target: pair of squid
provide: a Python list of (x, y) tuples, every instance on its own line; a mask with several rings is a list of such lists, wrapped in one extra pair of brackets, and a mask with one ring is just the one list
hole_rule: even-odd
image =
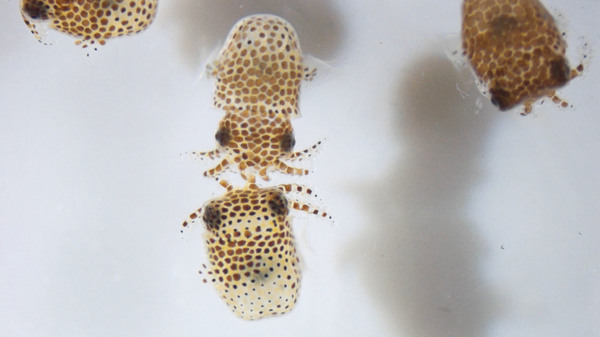
[[(301, 274), (290, 221), (289, 212), (294, 209), (325, 217), (326, 213), (299, 198), (314, 196), (311, 189), (297, 184), (286, 184), (262, 188), (256, 184), (257, 177), (265, 181), (269, 180), (269, 173), (276, 172), (292, 175), (306, 175), (308, 170), (290, 166), (286, 162), (299, 161), (312, 155), (318, 147), (320, 142), (303, 151), (294, 151), (295, 140), (291, 120), (299, 115), (298, 104), (301, 83), (312, 79), (317, 70), (305, 66), (297, 35), (292, 26), (282, 18), (270, 15), (254, 15), (242, 19), (232, 28), (217, 59), (207, 67), (208, 75), (215, 78), (216, 84), (213, 105), (225, 112), (215, 135), (217, 149), (207, 152), (192, 153), (192, 155), (207, 159), (221, 159), (216, 166), (204, 172), (204, 176), (217, 178), (227, 191), (224, 195), (210, 201), (189, 216), (183, 224), (184, 228), (201, 218), (206, 228), (205, 241), (208, 250), (209, 266), (204, 265), (205, 281), (213, 283), (219, 295), (235, 314), (242, 319), (253, 320), (287, 313), (294, 307), (299, 293)], [(237, 189), (218, 177), (226, 170), (235, 170), (247, 181), (245, 186)]]

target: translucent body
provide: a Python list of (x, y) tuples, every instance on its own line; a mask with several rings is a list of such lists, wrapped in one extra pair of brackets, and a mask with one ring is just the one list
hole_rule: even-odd
[(77, 37), (76, 43), (84, 48), (90, 45), (97, 44), (103, 45), (110, 38), (137, 33), (147, 28), (155, 17), (158, 0), (21, 0), (21, 11), (24, 21), (34, 35), (40, 42), (42, 38), (36, 25), (45, 25), (49, 28)]
[(533, 102), (545, 96), (550, 97), (554, 102), (568, 105), (555, 95), (555, 89), (565, 85), (583, 69), (571, 70), (565, 55), (566, 45), (552, 17), (538, 0), (465, 0), (463, 6), (463, 20), (462, 31), (464, 52), (478, 77), (487, 86), (493, 103), (502, 110), (507, 110), (521, 103), (525, 106), (523, 114), (530, 113)]
[(293, 27), (282, 18), (270, 15), (254, 15), (242, 19), (236, 23), (230, 32), (224, 45), (218, 57), (208, 69), (208, 73), (217, 78), (217, 86), (214, 96), (214, 106), (226, 110), (257, 110), (263, 112), (274, 112), (294, 116), (298, 116), (298, 101), (302, 79), (309, 80), (315, 75), (316, 69), (311, 70), (303, 64), (303, 59), (299, 41)]
[(301, 280), (301, 274), (289, 217), (289, 209), (292, 208), (323, 216), (327, 215), (313, 207), (294, 201), (289, 201), (284, 193), (292, 191), (307, 194), (313, 193), (309, 189), (296, 185), (282, 185), (270, 188), (259, 188), (251, 182), (243, 188), (237, 189), (228, 188), (228, 192), (221, 197), (208, 202), (200, 209), (190, 215), (183, 225), (185, 227), (201, 217), (206, 227), (205, 241), (208, 251), (209, 265), (205, 282), (212, 281), (218, 294), (234, 313), (242, 319), (252, 320), (288, 313), (297, 301)]
[(217, 176), (229, 168), (237, 168), (244, 179), (257, 176), (269, 181), (268, 171), (278, 171), (286, 174), (301, 175), (307, 174), (308, 170), (289, 166), (285, 161), (299, 160), (305, 157), (309, 157), (320, 142), (303, 151), (293, 152), (295, 140), (291, 123), (291, 118), (299, 115), (298, 103), (302, 79), (310, 80), (317, 70), (309, 70), (302, 62), (302, 54), (297, 36), (292, 26), (282, 18), (270, 15), (252, 15), (242, 19), (234, 25), (218, 57), (208, 69), (209, 74), (216, 77), (216, 88), (214, 96), (214, 106), (225, 111), (225, 115), (221, 121), (215, 136), (218, 144), (216, 149), (208, 152), (192, 153), (202, 158), (222, 158), (220, 163), (205, 172), (205, 176)]

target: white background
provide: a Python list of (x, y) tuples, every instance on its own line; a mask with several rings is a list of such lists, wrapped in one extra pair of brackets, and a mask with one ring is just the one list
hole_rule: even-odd
[[(68, 35), (48, 34), (52, 45), (38, 44), (20, 18), (18, 0), (0, 1), (0, 336), (452, 336), (527, 337), (600, 336), (600, 116), (598, 94), (600, 72), (594, 50), (600, 48), (599, 0), (543, 1), (567, 33), (570, 60), (574, 66), (588, 53), (586, 73), (558, 92), (574, 106), (563, 110), (548, 102), (535, 107), (530, 117), (519, 116), (518, 111), (500, 112), (480, 95), (467, 68), (455, 68), (446, 54), (459, 46), (461, 1), (301, 1), (161, 0), (155, 23), (140, 35), (112, 40), (98, 51), (82, 51)], [(223, 113), (211, 108), (212, 81), (199, 78), (205, 60), (240, 17), (261, 12), (281, 15), (296, 27), (304, 52), (326, 62), (314, 82), (303, 87), (301, 118), (294, 121), (298, 150), (326, 137), (326, 146), (310, 164), (313, 171), (307, 178), (275, 175), (272, 183), (295, 182), (313, 186), (336, 223), (294, 212), (294, 227), (304, 266), (301, 296), (295, 309), (286, 316), (253, 322), (236, 319), (197, 273), (205, 259), (201, 225), (180, 234), (182, 219), (209, 199), (225, 192), (217, 183), (201, 176), (209, 164), (180, 156), (181, 152), (212, 149), (217, 124)]]

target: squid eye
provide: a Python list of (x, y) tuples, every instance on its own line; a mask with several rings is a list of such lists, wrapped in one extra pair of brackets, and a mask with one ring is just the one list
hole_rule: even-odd
[(225, 127), (220, 127), (217, 131), (215, 135), (215, 138), (220, 145), (224, 147), (228, 145), (231, 140), (231, 133), (229, 129)]
[(557, 85), (561, 86), (565, 84), (569, 81), (570, 73), (571, 71), (565, 59), (566, 58), (560, 58), (554, 60), (550, 62), (550, 73), (551, 77)]
[(205, 206), (204, 215), (203, 213), (203, 218), (202, 218), (206, 225), (208, 230), (214, 231), (218, 231), (221, 224), (221, 211), (214, 206), (210, 205), (207, 206)]
[(40, 19), (45, 20), (49, 18), (48, 14), (49, 6), (44, 4), (43, 2), (31, 1), (24, 3), (22, 9), (31, 19)]
[(281, 141), (281, 148), (284, 152), (288, 152), (292, 151), (295, 145), (295, 140), (294, 136), (292, 132), (287, 132), (282, 136)]
[(281, 193), (277, 193), (273, 198), (268, 201), (268, 204), (273, 214), (279, 216), (283, 216), (287, 215), (288, 211), (288, 202), (286, 197)]
[(506, 110), (510, 108), (514, 105), (513, 99), (509, 92), (501, 88), (490, 88), (491, 100), (492, 104), (496, 106), (501, 110)]

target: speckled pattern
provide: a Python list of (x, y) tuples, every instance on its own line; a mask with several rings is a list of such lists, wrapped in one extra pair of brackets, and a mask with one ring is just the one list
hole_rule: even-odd
[(291, 208), (326, 217), (327, 214), (309, 205), (288, 199), (284, 193), (293, 192), (308, 195), (313, 194), (310, 189), (297, 185), (281, 185), (270, 188), (260, 188), (252, 182), (241, 189), (233, 189), (230, 185), (226, 194), (208, 202), (200, 209), (192, 214), (183, 224), (184, 228), (201, 218), (206, 228), (205, 240), (209, 257), (209, 266), (204, 266), (206, 277), (204, 281), (213, 283), (219, 295), (234, 313), (242, 319), (253, 320), (283, 314), (292, 310), (297, 299), (300, 286), (301, 276), (290, 220), (288, 215)]
[(75, 43), (85, 48), (92, 45), (104, 45), (107, 39), (119, 36), (128, 35), (140, 32), (147, 28), (155, 18), (158, 0), (21, 0), (21, 12), (24, 20), (34, 36), (42, 43), (42, 38), (37, 25), (45, 25), (49, 28), (63, 32), (78, 38)]
[(309, 80), (316, 74), (316, 69), (310, 70), (302, 62), (302, 54), (297, 36), (292, 26), (286, 21), (276, 16), (263, 14), (245, 17), (234, 25), (217, 59), (208, 68), (208, 73), (216, 78), (216, 90), (214, 96), (214, 106), (226, 112), (215, 135), (217, 142), (217, 149), (206, 152), (193, 152), (199, 158), (222, 159), (217, 165), (203, 173), (209, 177), (217, 177), (227, 169), (236, 168), (244, 179), (258, 177), (269, 181), (269, 172), (274, 171), (292, 175), (307, 175), (309, 170), (291, 166), (285, 161), (299, 161), (311, 156), (320, 145), (320, 141), (309, 148), (302, 151), (294, 152), (295, 139), (290, 119), (299, 115), (298, 104), (302, 79)]
[(210, 177), (217, 176), (231, 166), (237, 167), (243, 178), (254, 177), (257, 173), (263, 180), (269, 180), (268, 172), (276, 170), (286, 174), (301, 175), (308, 174), (308, 170), (290, 166), (283, 161), (286, 160), (296, 161), (310, 157), (317, 148), (320, 142), (305, 150), (297, 152), (293, 151), (295, 140), (291, 123), (287, 116), (271, 112), (250, 111), (246, 110), (240, 111), (235, 110), (227, 112), (219, 124), (215, 137), (218, 149), (208, 152), (191, 153), (194, 155), (213, 159), (223, 157), (222, 161), (215, 167), (206, 171), (204, 175)]
[(493, 104), (504, 110), (510, 109), (523, 102), (523, 114), (529, 113), (534, 102), (543, 97), (550, 97), (555, 102), (565, 107), (569, 104), (555, 96), (555, 89), (563, 86), (583, 70), (582, 65), (572, 71), (565, 56), (566, 44), (551, 15), (538, 0), (465, 0), (463, 6), (463, 20), (462, 31), (464, 52), (480, 80), (487, 86)]
[(311, 80), (314, 76), (317, 69), (309, 69), (304, 63), (299, 41), (293, 27), (286, 21), (281, 18), (270, 15), (254, 15), (242, 19), (234, 25), (217, 59), (208, 68), (208, 73), (216, 78), (217, 86), (214, 96), (214, 107), (226, 110), (257, 110), (263, 112), (274, 112), (294, 116), (298, 116), (298, 100), (302, 80)]

